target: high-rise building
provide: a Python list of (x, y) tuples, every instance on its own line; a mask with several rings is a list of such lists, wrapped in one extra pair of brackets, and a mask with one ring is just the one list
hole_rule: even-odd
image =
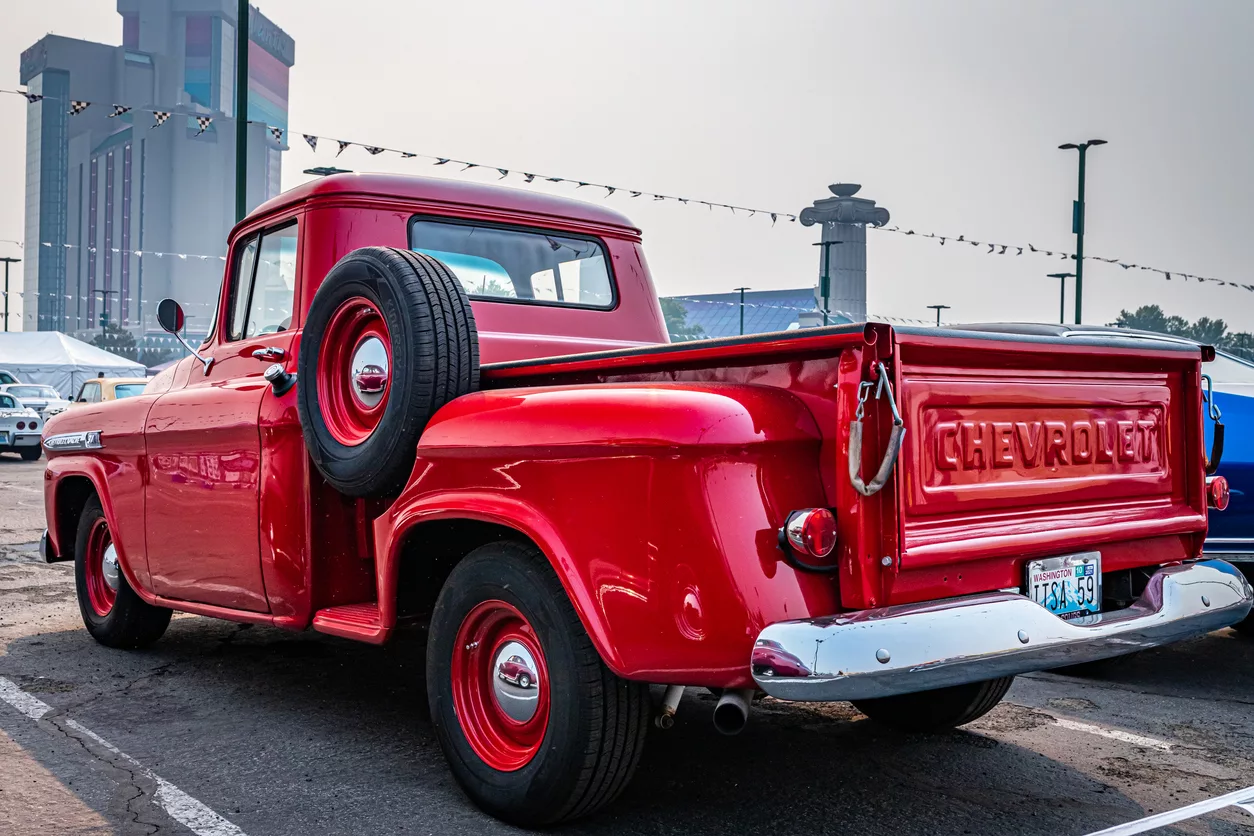
[[(131, 328), (140, 337), (157, 330), (154, 305), (166, 295), (178, 299), (189, 313), (189, 333), (206, 333), (223, 270), (224, 241), (235, 219), (236, 2), (226, 0), (116, 0), (122, 20), (122, 45), (116, 46), (48, 35), (21, 54), (20, 78), (30, 93), (43, 97), (28, 105), (23, 329), (82, 333), (109, 321)], [(250, 208), (279, 193), (282, 144), (267, 127), (287, 128), (289, 70), (295, 59), (294, 39), (250, 6), (247, 203)], [(203, 132), (194, 112), (214, 119)], [(87, 109), (71, 114), (74, 101), (92, 103)], [(176, 112), (158, 126), (154, 112)], [(115, 105), (134, 108), (114, 117)]]

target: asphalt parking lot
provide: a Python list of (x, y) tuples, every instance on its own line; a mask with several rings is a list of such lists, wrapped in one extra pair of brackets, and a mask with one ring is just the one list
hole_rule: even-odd
[[(43, 525), (40, 463), (0, 454), (0, 697), (0, 834), (340, 834), (450, 834), (512, 831), (470, 807), (448, 775), (428, 720), (422, 681), (423, 636), (415, 631), (380, 649), (312, 633), (298, 634), (179, 615), (162, 641), (144, 652), (111, 651), (93, 642), (79, 623), (71, 565), (39, 563), (35, 543)], [(702, 690), (689, 688), (673, 730), (653, 732), (636, 779), (619, 802), (602, 815), (561, 829), (564, 833), (665, 834), (1080, 834), (1254, 784), (1254, 642), (1229, 630), (1132, 658), (1091, 679), (1041, 673), (1019, 678), (1004, 704), (971, 727), (937, 736), (896, 734), (877, 727), (845, 703), (803, 706), (761, 701), (742, 736), (723, 738), (711, 726), (713, 700)], [(1254, 833), (1254, 819), (1230, 809), (1163, 832), (1210, 834)]]

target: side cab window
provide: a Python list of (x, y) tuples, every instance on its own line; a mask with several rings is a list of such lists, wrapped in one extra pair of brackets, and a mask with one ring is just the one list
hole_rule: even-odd
[(79, 402), (96, 403), (101, 400), (101, 395), (100, 384), (97, 382), (86, 382), (83, 386), (78, 399)]
[(296, 258), (298, 242), (298, 224), (294, 221), (283, 226), (252, 235), (238, 245), (230, 281), (230, 290), (225, 337), (227, 341), (235, 341), (287, 330), (291, 324), (296, 274)]

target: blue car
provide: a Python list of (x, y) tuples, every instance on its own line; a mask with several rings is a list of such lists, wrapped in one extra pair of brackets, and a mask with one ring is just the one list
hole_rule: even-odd
[[(1237, 566), (1254, 583), (1254, 363), (1219, 351), (1216, 360), (1204, 366), (1204, 371), (1213, 380), (1215, 404), (1221, 409), (1225, 432), (1225, 445), (1218, 472), (1229, 482), (1230, 502), (1226, 511), (1210, 513), (1208, 535), (1205, 545), (1206, 555), (1226, 560)], [(1239, 630), (1254, 634), (1254, 615), (1237, 626)], [(1212, 422), (1206, 421), (1208, 450), (1213, 435)]]

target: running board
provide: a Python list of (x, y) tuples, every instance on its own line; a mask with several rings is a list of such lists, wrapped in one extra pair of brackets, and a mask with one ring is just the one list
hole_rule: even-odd
[(358, 641), (374, 644), (381, 644), (385, 642), (391, 631), (383, 625), (378, 605), (374, 602), (342, 605), (319, 610), (315, 613), (312, 624), (316, 631)]

